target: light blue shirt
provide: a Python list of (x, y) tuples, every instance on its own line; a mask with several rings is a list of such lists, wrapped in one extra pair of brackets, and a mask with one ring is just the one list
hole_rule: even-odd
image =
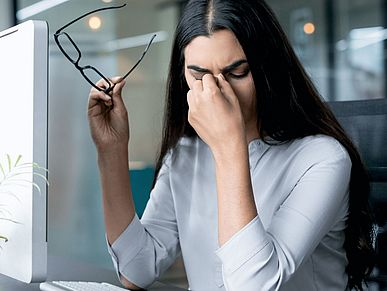
[(349, 156), (343, 146), (333, 138), (320, 135), (295, 140), (286, 144), (268, 145), (257, 139), (249, 143), (249, 159), (252, 184), (258, 215), (220, 248), (218, 243), (217, 202), (214, 162), (210, 149), (200, 138), (182, 138), (175, 149), (169, 152), (165, 159), (141, 221), (136, 217), (109, 249), (117, 271), (135, 285), (146, 288), (170, 266), (178, 255), (182, 254), (190, 288), (199, 291), (252, 291), (265, 290), (308, 291), (319, 290), (342, 291), (346, 289), (348, 277), (345, 271), (347, 260), (344, 248), (346, 221), (348, 213), (348, 197), (351, 163)]

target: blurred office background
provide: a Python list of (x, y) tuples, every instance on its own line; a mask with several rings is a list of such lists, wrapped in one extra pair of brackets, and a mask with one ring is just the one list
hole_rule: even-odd
[[(29, 19), (46, 20), (50, 28), (49, 145), (49, 254), (69, 256), (112, 269), (111, 261), (106, 251), (98, 170), (96, 160), (96, 152), (89, 133), (86, 112), (87, 101), (90, 87), (70, 62), (59, 52), (52, 35), (59, 28), (73, 19), (88, 11), (109, 5), (127, 3), (126, 7), (116, 10), (105, 11), (88, 17), (66, 29), (82, 51), (81, 65), (92, 64), (107, 76), (122, 75), (137, 61), (152, 33), (158, 33), (155, 41), (141, 64), (128, 78), (124, 96), (129, 113), (131, 134), (129, 163), (137, 209), (140, 216), (147, 200), (153, 173), (153, 167), (160, 142), (165, 89), (173, 32), (186, 1), (178, 0), (42, 0), (1, 0), (0, 5), (0, 30)], [(354, 123), (350, 113), (342, 113), (341, 104), (349, 104), (351, 108), (360, 108), (354, 120), (364, 128), (359, 131), (358, 127), (351, 132), (359, 147), (366, 144), (361, 150), (368, 165), (376, 169), (379, 178), (376, 182), (378, 203), (385, 205), (387, 199), (385, 173), (387, 162), (385, 146), (387, 130), (386, 123), (386, 78), (387, 0), (267, 0), (277, 15), (299, 57), (326, 101), (330, 103), (350, 128)], [(383, 273), (377, 273), (379, 282), (370, 286), (375, 290), (384, 290)], [(183, 267), (180, 261), (168, 277), (183, 275)], [(365, 107), (376, 108), (377, 112), (361, 111)], [(381, 220), (379, 229), (383, 229), (385, 221)], [(368, 134), (363, 138), (365, 130)]]

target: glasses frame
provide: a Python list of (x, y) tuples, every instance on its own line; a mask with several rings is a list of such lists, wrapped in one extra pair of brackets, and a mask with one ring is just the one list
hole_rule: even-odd
[[(147, 45), (141, 56), (138, 60), (127, 73), (114, 83), (108, 78), (104, 75), (95, 67), (90, 65), (80, 66), (79, 63), (81, 59), (82, 55), (81, 51), (73, 40), (68, 33), (62, 31), (79, 20), (85, 17), (94, 13), (106, 10), (123, 8), (127, 5), (125, 4), (118, 6), (113, 6), (105, 7), (97, 9), (84, 14), (71, 21), (57, 30), (54, 34), (54, 39), (56, 43), (60, 50), (67, 59), (79, 70), (81, 74), (89, 84), (99, 91), (103, 91), (104, 93), (108, 94), (114, 89), (115, 85), (128, 77), (139, 64), (142, 60), (147, 52), (153, 41), (156, 36), (156, 34), (153, 35)], [(78, 53), (78, 57), (75, 59), (68, 55), (65, 50), (60, 43), (59, 37), (64, 35), (68, 39)], [(108, 88), (102, 88), (98, 86), (92, 81), (90, 80), (84, 72), (86, 70), (92, 70), (102, 78), (108, 84)]]

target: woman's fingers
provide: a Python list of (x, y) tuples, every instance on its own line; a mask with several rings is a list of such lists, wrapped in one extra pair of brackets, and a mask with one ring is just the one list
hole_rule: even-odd
[[(100, 79), (96, 84), (96, 86), (104, 90), (108, 88), (114, 84), (112, 80), (107, 80), (110, 82), (106, 82), (108, 81), (104, 79)], [(94, 88), (94, 89), (98, 91), (98, 90)]]
[(203, 90), (210, 90), (210, 92), (215, 93), (219, 90), (216, 79), (213, 75), (209, 74), (205, 74), (202, 78), (202, 82)]
[(112, 97), (106, 94), (102, 91), (98, 91), (97, 89), (93, 88), (92, 88), (90, 92), (89, 99), (89, 108), (92, 107), (93, 107), (102, 101), (107, 106), (111, 106), (112, 102)]
[(189, 105), (193, 103), (195, 98), (199, 96), (221, 96), (230, 102), (234, 102), (238, 100), (231, 86), (222, 74), (220, 74), (215, 77), (210, 74), (205, 74), (201, 80), (196, 80), (193, 84), (192, 89), (187, 93), (187, 98)]
[(206, 90), (215, 96), (222, 96), (227, 100), (231, 102), (231, 101), (235, 101), (237, 99), (235, 94), (231, 86), (224, 77), (223, 74), (218, 74), (220, 75), (215, 76), (208, 74), (207, 74), (203, 76), (203, 90)]
[(218, 81), (218, 87), (225, 98), (230, 101), (236, 101), (237, 99), (236, 95), (235, 95), (234, 91), (231, 86), (224, 77), (223, 74), (219, 74), (217, 77)]
[(111, 80), (111, 81), (113, 84), (117, 84), (123, 81), (122, 77), (120, 76), (115, 76), (117, 77), (113, 77)]
[(219, 76), (214, 77), (213, 75), (209, 74), (205, 74), (201, 80), (197, 80), (193, 82), (192, 89), (187, 93), (187, 98), (189, 105), (194, 103), (195, 98), (201, 99), (200, 96), (208, 98), (209, 97), (216, 97), (216, 96), (220, 97), (224, 96), (228, 101), (229, 97), (227, 96), (233, 96), (235, 95), (229, 83), (225, 79), (221, 73)]
[(122, 90), (126, 83), (125, 80), (122, 80), (121, 77), (120, 77), (113, 78), (112, 82), (117, 82), (119, 83), (115, 83), (112, 93), (113, 100), (112, 98), (112, 100), (114, 104), (115, 109), (121, 109), (125, 108), (125, 107), (122, 96)]
[(196, 92), (202, 92), (203, 90), (203, 85), (202, 80), (195, 80), (193, 83), (191, 91), (192, 90)]
[(96, 86), (102, 89), (106, 89), (109, 88), (109, 85), (114, 87), (109, 94), (99, 90), (94, 87), (91, 88), (89, 102), (89, 107), (95, 106), (98, 102), (103, 101), (105, 105), (111, 107), (113, 103), (117, 103), (118, 107), (124, 106), (122, 99), (122, 89), (125, 85), (125, 80), (122, 80), (122, 77), (115, 77), (109, 80), (110, 84), (104, 79), (100, 79), (96, 84)]

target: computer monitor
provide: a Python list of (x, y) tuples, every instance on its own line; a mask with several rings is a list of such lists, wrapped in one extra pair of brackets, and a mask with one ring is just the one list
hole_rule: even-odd
[(47, 237), (46, 218), (47, 172), (30, 163), (35, 163), (41, 167), (47, 169), (47, 164), (48, 82), (48, 27), (46, 21), (29, 21), (0, 32), (0, 172), (0, 273), (27, 283), (45, 281), (47, 266)]

